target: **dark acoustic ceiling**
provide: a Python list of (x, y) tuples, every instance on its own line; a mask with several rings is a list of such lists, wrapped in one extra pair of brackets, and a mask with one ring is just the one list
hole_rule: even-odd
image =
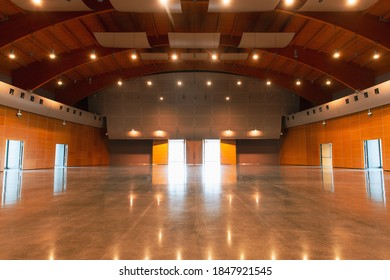
[[(146, 0), (152, 4), (150, 11), (121, 11), (117, 10), (118, 0), (58, 0), (56, 4), (64, 6), (63, 2), (81, 4), (89, 9), (82, 11), (44, 9), (54, 0), (43, 0), (38, 9), (28, 11), (21, 3), (31, 7), (31, 0), (0, 0), (0, 72), (10, 76), (14, 85), (24, 89), (34, 90), (42, 88), (55, 94), (56, 100), (72, 105), (103, 88), (125, 79), (166, 72), (183, 71), (211, 71), (237, 74), (269, 80), (296, 93), (313, 104), (319, 104), (331, 100), (334, 93), (345, 89), (358, 90), (373, 86), (377, 77), (390, 73), (390, 0), (356, 0), (357, 5), (370, 4), (362, 10), (357, 11), (347, 4), (352, 0), (295, 0), (291, 6), (287, 6), (287, 0), (273, 1), (276, 5), (271, 10), (259, 11), (255, 4), (260, 1), (216, 0), (176, 0), (179, 4), (180, 12), (159, 11), (151, 8), (159, 6), (158, 0)], [(101, 46), (95, 38), (95, 32), (144, 32), (151, 48), (121, 48)], [(287, 46), (280, 48), (273, 47), (261, 48), (239, 47), (244, 33), (294, 33), (293, 39)], [(216, 49), (173, 48), (168, 34), (216, 33), (220, 36)], [(180, 54), (207, 53), (207, 57), (214, 52), (218, 54), (247, 54), (247, 58), (234, 60), (185, 60), (171, 61), (172, 52)], [(226, 1), (233, 5), (229, 11), (210, 9)], [(140, 54), (167, 55), (169, 59), (143, 59)], [(326, 6), (315, 11), (305, 9), (306, 5), (318, 5), (322, 3)], [(96, 52), (97, 59), (89, 59), (90, 52)], [(341, 6), (341, 10), (327, 9), (326, 7)], [(138, 9), (137, 3), (144, 2), (128, 0)], [(337, 50), (341, 53), (339, 58), (332, 57)], [(49, 59), (49, 53), (55, 53), (56, 59)], [(10, 51), (15, 54), (14, 60), (9, 57)], [(258, 55), (258, 60), (253, 59), (254, 52)], [(297, 79), (301, 80), (301, 86), (296, 85)], [(137, 59), (130, 58), (135, 52)], [(244, 5), (246, 9), (240, 9), (240, 5)], [(60, 79), (63, 85), (57, 85)]]

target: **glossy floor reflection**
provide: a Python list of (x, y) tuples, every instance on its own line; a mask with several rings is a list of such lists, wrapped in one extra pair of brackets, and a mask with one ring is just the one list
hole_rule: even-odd
[(207, 166), (161, 166), (74, 168), (18, 172), (10, 171), (2, 173), (0, 220), (0, 259), (332, 259), (390, 259), (390, 212), (387, 206), (390, 182), (390, 173), (379, 170), (369, 170), (323, 169), (315, 167), (292, 167), (226, 166), (211, 165)]

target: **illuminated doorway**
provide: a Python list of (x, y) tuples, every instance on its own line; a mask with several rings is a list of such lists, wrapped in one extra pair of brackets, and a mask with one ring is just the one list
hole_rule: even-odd
[(6, 141), (5, 160), (5, 164), (4, 168), (7, 169), (22, 169), (23, 161), (23, 157), (24, 145), (23, 141), (13, 140), (8, 140)]
[(204, 160), (204, 164), (208, 164), (211, 163), (216, 164), (220, 164), (221, 160), (219, 159), (221, 158), (220, 151), (220, 146), (221, 144), (219, 138), (218, 140), (212, 139), (207, 139), (205, 140), (204, 141), (204, 150), (203, 148), (204, 154), (203, 158)]

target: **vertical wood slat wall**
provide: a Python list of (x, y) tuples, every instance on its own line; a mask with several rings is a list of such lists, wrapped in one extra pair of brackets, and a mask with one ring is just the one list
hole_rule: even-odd
[(0, 170), (3, 171), (4, 167), (6, 140), (15, 140), (24, 141), (24, 148), (23, 169), (36, 169), (53, 168), (55, 161), (55, 144), (68, 144), (68, 166), (82, 166), (107, 165), (109, 161), (107, 142), (103, 134), (101, 129), (72, 123), (67, 123), (64, 127), (61, 120), (55, 119), (26, 112), (22, 112), (23, 114), (21, 118), (16, 117), (16, 109), (0, 105)]
[(363, 140), (382, 139), (382, 152), (383, 166), (384, 170), (390, 170), (390, 105), (371, 109), (372, 116), (368, 118), (367, 111), (362, 112), (329, 120), (326, 120), (326, 126), (322, 126), (322, 122), (310, 124), (288, 129), (282, 142), (280, 157), (281, 164), (302, 165), (312, 165), (316, 166), (320, 165), (320, 144), (327, 143), (332, 143), (333, 155), (333, 166), (343, 168), (356, 168), (360, 169), (364, 168), (364, 161)]

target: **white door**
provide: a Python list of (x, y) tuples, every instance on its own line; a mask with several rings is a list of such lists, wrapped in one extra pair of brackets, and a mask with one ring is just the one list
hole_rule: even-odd
[(203, 156), (205, 165), (206, 164), (212, 163), (215, 164), (220, 164), (220, 156), (221, 158), (220, 151), (220, 140), (209, 139), (205, 139), (207, 140), (204, 140), (204, 147), (203, 152), (204, 150), (204, 156)]
[(66, 167), (67, 165), (68, 146), (69, 145), (63, 144), (56, 144), (55, 163), (55, 167)]
[(382, 163), (381, 140), (379, 139), (376, 139), (372, 140), (365, 140), (364, 143), (364, 152), (365, 164), (365, 168), (382, 168)]
[(168, 163), (171, 164), (185, 164), (185, 140), (169, 140), (168, 143)]
[(320, 145), (321, 155), (321, 166), (326, 167), (332, 167), (332, 144), (330, 143), (325, 143), (327, 144), (322, 144)]
[(4, 168), (7, 169), (22, 169), (23, 159), (23, 153), (24, 145), (23, 141), (13, 140), (8, 140), (6, 141), (5, 160), (5, 164)]

